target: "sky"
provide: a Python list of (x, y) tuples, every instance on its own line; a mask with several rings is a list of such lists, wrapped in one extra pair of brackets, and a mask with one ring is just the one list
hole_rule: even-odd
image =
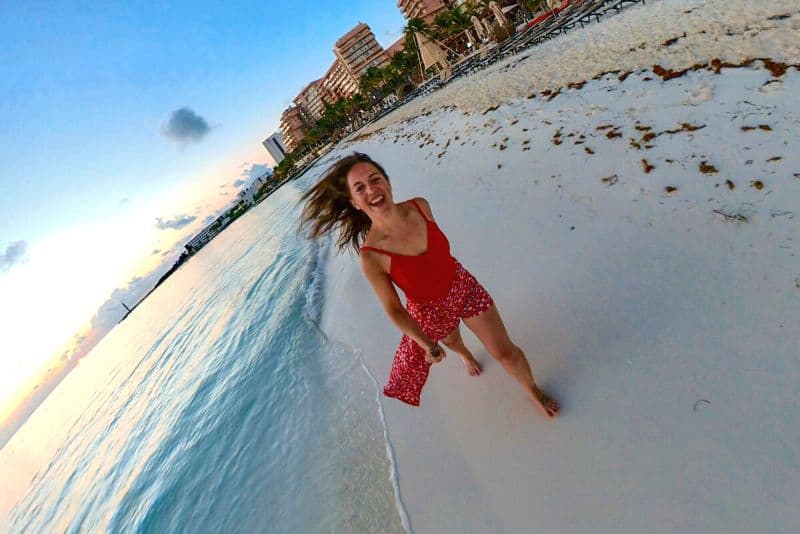
[(275, 164), (260, 142), (277, 129), (280, 114), (307, 83), (322, 76), (333, 61), (332, 43), (359, 22), (368, 23), (384, 48), (400, 37), (405, 21), (393, 0), (279, 2), (44, 2), (0, 2), (0, 322), (0, 420), (45, 368), (62, 355), (74, 353), (76, 344), (93, 326), (114, 324), (124, 311), (115, 300), (141, 297), (180, 254), (183, 244), (235, 198), (240, 186)]

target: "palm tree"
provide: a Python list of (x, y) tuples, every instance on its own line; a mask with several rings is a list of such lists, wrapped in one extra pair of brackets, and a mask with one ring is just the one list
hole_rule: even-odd
[(438, 40), (443, 40), (451, 36), (461, 32), (472, 26), (471, 19), (472, 13), (463, 5), (459, 5), (441, 13), (434, 19), (434, 27), (439, 35)]
[(359, 85), (360, 93), (368, 96), (372, 94), (376, 89), (380, 89), (382, 87), (384, 80), (384, 76), (383, 69), (377, 67), (371, 66), (364, 73), (359, 80)]
[(546, 4), (546, 0), (518, 0), (521, 7), (525, 9), (531, 13), (535, 13), (539, 11), (543, 8), (547, 8)]
[(409, 19), (407, 26), (404, 30), (407, 37), (409, 32), (419, 32), (429, 34), (430, 29), (427, 23), (423, 19), (417, 18)]

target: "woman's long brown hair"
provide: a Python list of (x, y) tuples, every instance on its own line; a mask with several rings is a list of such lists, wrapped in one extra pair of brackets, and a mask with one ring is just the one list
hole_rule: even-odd
[(388, 179), (385, 170), (366, 154), (356, 152), (340, 159), (330, 167), (318, 183), (302, 195), (301, 201), (305, 203), (301, 216), (301, 228), (309, 227), (309, 237), (313, 239), (329, 233), (334, 229), (338, 229), (339, 235), (336, 244), (339, 252), (349, 246), (358, 254), (362, 242), (371, 226), (371, 221), (368, 216), (351, 205), (347, 176), (352, 167), (359, 163), (368, 163), (374, 166)]

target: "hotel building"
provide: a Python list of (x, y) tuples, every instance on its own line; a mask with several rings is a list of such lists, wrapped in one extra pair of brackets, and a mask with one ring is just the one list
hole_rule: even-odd
[(397, 5), (407, 20), (415, 18), (419, 18), (423, 20), (428, 24), (432, 23), (438, 13), (443, 9), (452, 7), (458, 3), (454, 0), (398, 0)]
[(293, 101), (295, 105), (304, 108), (313, 121), (319, 120), (323, 116), (325, 102), (330, 100), (324, 93), (322, 79), (318, 79), (310, 83), (297, 95)]
[(405, 49), (405, 40), (406, 38), (404, 34), (397, 40), (389, 46), (386, 50), (387, 57), (391, 60), (392, 57), (397, 53)]
[(323, 94), (332, 102), (341, 99), (349, 98), (358, 92), (358, 84), (356, 80), (352, 78), (342, 62), (337, 58), (322, 78), (322, 84)]
[(389, 56), (377, 41), (368, 24), (360, 22), (335, 42), (333, 50), (336, 59), (321, 79), (310, 82), (293, 100), (294, 106), (283, 112), (279, 128), (283, 135), (286, 152), (292, 152), (298, 146), (306, 131), (310, 128), (323, 116), (326, 103), (333, 103), (341, 99), (347, 99), (359, 92), (359, 78), (371, 67), (382, 67), (388, 64)]
[(376, 39), (369, 26), (362, 21), (335, 42), (333, 51), (337, 59), (342, 63), (344, 67), (357, 84), (359, 79), (369, 67), (382, 67), (388, 63), (388, 56)]
[(284, 158), (286, 154), (286, 149), (283, 140), (283, 135), (279, 132), (275, 132), (262, 142), (263, 145), (271, 155), (276, 164), (280, 163)]
[(305, 133), (312, 125), (310, 118), (305, 110), (298, 106), (294, 106), (287, 109), (282, 113), (279, 127), (283, 136), (286, 152), (292, 153), (301, 142)]

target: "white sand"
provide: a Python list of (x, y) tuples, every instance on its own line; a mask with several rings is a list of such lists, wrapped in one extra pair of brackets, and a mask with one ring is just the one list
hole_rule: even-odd
[[(617, 15), (609, 14), (599, 23), (594, 23), (510, 57), (470, 76), (461, 78), (423, 99), (414, 100), (361, 132), (370, 132), (442, 107), (455, 106), (464, 111), (482, 111), (486, 108), (537, 92), (552, 90), (614, 70), (633, 71), (652, 67), (654, 63), (676, 71), (716, 57), (734, 64), (749, 58), (769, 57), (795, 63), (800, 61), (800, 7), (797, 0), (774, 0), (753, 2), (745, 0), (649, 0), (646, 5), (630, 5)], [(790, 19), (774, 20), (770, 18), (789, 13)], [(663, 43), (680, 36), (674, 44), (664, 48)]]
[[(492, 292), (514, 340), (528, 353), (539, 383), (560, 400), (563, 414), (548, 422), (468, 332), (464, 337), (486, 370), (482, 377), (468, 377), (455, 353), (433, 369), (419, 409), (382, 397), (397, 468), (400, 492), (414, 532), (794, 532), (800, 521), (800, 387), (800, 108), (800, 72), (793, 67), (776, 79), (758, 63), (718, 74), (701, 69), (665, 83), (650, 72), (632, 74), (622, 83), (613, 74), (547, 99), (510, 98), (594, 76), (573, 64), (546, 58), (555, 49), (571, 50), (576, 61), (591, 56), (593, 39), (615, 43), (595, 53), (606, 61), (595, 70), (627, 70), (656, 63), (675, 68), (722, 57), (728, 61), (754, 55), (798, 63), (798, 2), (765, 1), (754, 12), (748, 1), (657, 1), (539, 48), (514, 72), (543, 71), (548, 60), (568, 73), (533, 88), (508, 73), (488, 72), (461, 81), (448, 94), (478, 109), (503, 100), (504, 106), (485, 114), (440, 108), (446, 89), (421, 104), (436, 112), (391, 126), (340, 151), (363, 150), (384, 164), (393, 180), (396, 199), (426, 196), (458, 259)], [(322, 326), (331, 338), (359, 349), (372, 373), (384, 382), (400, 335), (386, 317), (350, 255), (330, 257)], [(725, 36), (726, 28), (768, 28), (736, 43)], [(678, 128), (685, 122), (702, 129), (661, 134), (644, 147), (642, 126), (656, 133)], [(653, 24), (691, 8), (669, 31)], [(653, 45), (685, 32), (693, 36), (666, 48)], [(652, 45), (628, 56), (619, 52), (645, 39)], [(701, 162), (718, 169), (713, 175), (700, 172)], [(785, 12), (792, 18), (770, 21), (766, 18)], [(645, 174), (642, 159), (655, 168)]]

